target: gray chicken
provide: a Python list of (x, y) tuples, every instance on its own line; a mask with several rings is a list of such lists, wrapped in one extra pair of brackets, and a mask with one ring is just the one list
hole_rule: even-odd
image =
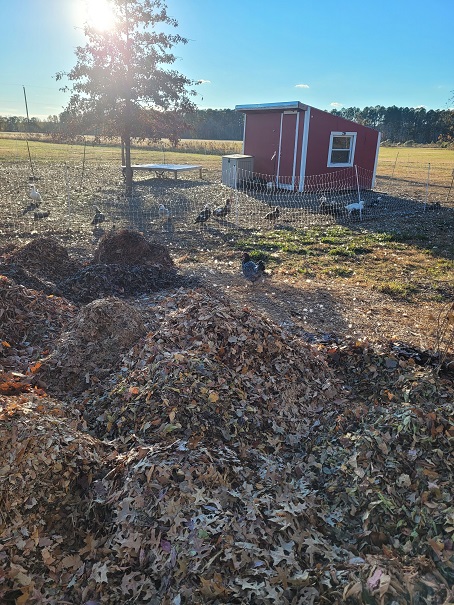
[(252, 261), (248, 253), (243, 253), (242, 260), (242, 272), (244, 277), (249, 281), (254, 283), (263, 277), (267, 275), (265, 269), (265, 264), (262, 259), (256, 263)]
[(202, 224), (204, 223), (210, 218), (211, 214), (211, 210), (208, 205), (205, 205), (204, 209), (202, 210), (196, 218), (194, 222), (194, 223), (198, 223)]
[(224, 206), (214, 209), (213, 214), (216, 217), (224, 217), (228, 215), (226, 214), (229, 214), (231, 210), (231, 200), (227, 199)]

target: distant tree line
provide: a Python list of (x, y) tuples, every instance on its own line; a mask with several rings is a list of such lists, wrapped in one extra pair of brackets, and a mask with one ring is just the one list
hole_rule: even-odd
[(192, 114), (186, 116), (186, 122), (188, 126), (184, 134), (183, 138), (190, 138), (210, 140), (242, 140), (243, 136), (244, 114), (231, 109), (216, 110), (214, 109), (207, 109), (203, 110), (198, 110)]
[(454, 140), (454, 110), (427, 110), (423, 108), (400, 108), (396, 106), (388, 107), (376, 106), (360, 109), (355, 107), (332, 111), (333, 114), (379, 130), (382, 135), (382, 141), (390, 144), (403, 143), (425, 144), (438, 143), (452, 144)]
[(60, 116), (54, 115), (43, 120), (32, 117), (28, 120), (26, 117), (18, 116), (0, 116), (0, 132), (9, 132), (13, 133), (18, 132), (45, 133), (49, 134), (61, 130)]
[[(437, 143), (445, 146), (454, 144), (454, 110), (427, 110), (423, 108), (407, 108), (377, 106), (361, 109), (353, 107), (333, 111), (330, 113), (379, 130), (382, 134), (382, 141), (389, 144), (430, 144)], [(244, 115), (231, 109), (198, 109), (184, 116), (185, 127), (181, 131), (181, 138), (211, 140), (242, 140)], [(52, 135), (57, 138), (65, 133), (66, 116), (64, 112), (58, 116), (54, 115), (42, 120), (33, 117), (29, 119), (16, 116), (0, 117), (0, 132), (18, 132), (41, 133)], [(96, 135), (96, 132), (85, 132), (77, 134)]]

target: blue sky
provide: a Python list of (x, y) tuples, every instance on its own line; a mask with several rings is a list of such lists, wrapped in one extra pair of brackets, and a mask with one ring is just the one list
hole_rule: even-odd
[[(239, 104), (299, 101), (324, 110), (343, 107), (392, 106), (424, 107), (428, 109), (445, 109), (453, 105), (454, 85), (454, 47), (452, 43), (452, 26), (454, 22), (454, 0), (384, 0), (374, 3), (363, 0), (299, 0), (289, 3), (266, 0), (167, 0), (168, 12), (179, 21), (178, 33), (189, 39), (189, 43), (174, 48), (177, 60), (173, 67), (190, 78), (203, 81), (198, 87), (197, 105), (202, 108), (233, 108)], [(59, 91), (60, 84), (54, 77), (56, 72), (69, 70), (75, 63), (74, 49), (85, 42), (81, 28), (85, 17), (83, 0), (0, 0), (3, 27), (0, 39), (0, 115), (25, 115), (23, 86), (25, 86), (30, 116), (45, 117), (60, 113), (70, 96)]]

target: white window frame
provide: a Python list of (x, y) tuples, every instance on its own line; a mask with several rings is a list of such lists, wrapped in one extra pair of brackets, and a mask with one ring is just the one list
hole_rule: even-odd
[[(328, 158), (327, 167), (352, 167), (354, 164), (354, 160), (356, 144), (357, 132), (331, 132), (330, 139), (329, 149), (328, 154)], [(349, 161), (346, 163), (340, 163), (332, 162), (333, 143), (334, 137), (350, 137), (351, 141), (349, 157)]]

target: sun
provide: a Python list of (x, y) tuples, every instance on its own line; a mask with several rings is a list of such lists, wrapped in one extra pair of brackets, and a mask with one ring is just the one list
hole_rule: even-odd
[(85, 5), (86, 17), (86, 21), (89, 26), (101, 31), (107, 31), (114, 28), (116, 22), (116, 18), (112, 3), (107, 0), (86, 0)]

